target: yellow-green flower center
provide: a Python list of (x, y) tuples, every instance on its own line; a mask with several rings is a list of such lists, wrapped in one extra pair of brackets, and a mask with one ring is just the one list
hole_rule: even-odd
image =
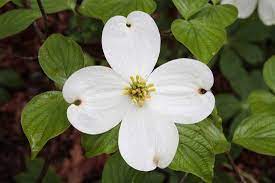
[(141, 77), (142, 76), (137, 75), (136, 77), (130, 76), (131, 81), (128, 86), (124, 88), (123, 94), (128, 95), (131, 99), (133, 103), (140, 107), (141, 107), (144, 105), (145, 101), (151, 98), (151, 92), (155, 92), (156, 90), (153, 84), (147, 83), (146, 80)]

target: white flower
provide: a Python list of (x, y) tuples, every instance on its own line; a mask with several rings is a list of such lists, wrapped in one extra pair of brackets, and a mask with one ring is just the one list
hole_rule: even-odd
[(263, 22), (264, 24), (268, 26), (273, 25), (275, 24), (275, 0), (222, 0), (221, 4), (231, 4), (237, 7), (237, 8), (239, 12), (239, 18), (243, 18), (241, 19), (247, 18), (253, 13), (257, 6), (258, 3), (258, 13), (260, 18)]
[(67, 110), (67, 116), (71, 124), (80, 131), (89, 134), (101, 134), (113, 128), (121, 122), (119, 133), (118, 145), (121, 154), (124, 159), (129, 165), (138, 170), (147, 171), (153, 170), (157, 167), (164, 168), (170, 164), (176, 152), (179, 140), (179, 136), (175, 123), (184, 124), (189, 124), (196, 123), (206, 118), (213, 110), (215, 103), (214, 97), (210, 90), (213, 84), (213, 75), (210, 69), (204, 64), (198, 61), (190, 59), (177, 59), (164, 64), (153, 71), (159, 55), (160, 49), (160, 33), (153, 19), (146, 13), (136, 11), (129, 14), (127, 18), (120, 16), (116, 16), (110, 19), (106, 24), (103, 31), (102, 40), (103, 49), (106, 59), (113, 69), (102, 66), (92, 66), (84, 68), (74, 73), (66, 82), (63, 89), (63, 94), (66, 101), (72, 103)]

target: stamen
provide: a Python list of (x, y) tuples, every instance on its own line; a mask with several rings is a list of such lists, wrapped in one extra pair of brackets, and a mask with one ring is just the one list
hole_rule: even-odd
[(149, 88), (149, 90), (147, 91), (154, 92), (157, 90), (155, 88)]
[(152, 84), (148, 84), (149, 89), (150, 88), (155, 86)]
[(134, 76), (136, 77), (132, 76), (130, 77), (131, 83), (130, 81), (129, 86), (125, 87), (123, 93), (125, 95), (129, 95), (129, 96), (134, 104), (140, 107), (142, 107), (146, 101), (147, 99), (148, 101), (151, 97), (151, 92), (155, 92), (156, 90), (153, 84), (149, 83), (150, 84), (147, 84), (145, 79), (138, 75)]

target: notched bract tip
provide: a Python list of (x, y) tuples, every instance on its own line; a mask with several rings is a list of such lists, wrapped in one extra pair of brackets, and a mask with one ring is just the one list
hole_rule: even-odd
[(126, 25), (129, 29), (131, 27), (131, 23), (128, 23), (127, 21)]
[(76, 99), (78, 100), (75, 100), (73, 104), (77, 105), (75, 106), (80, 106), (82, 102), (80, 99)]
[(202, 95), (208, 92), (206, 91), (208, 90), (206, 90), (202, 88), (201, 88), (198, 90), (199, 94), (203, 94)]
[(159, 158), (156, 154), (153, 159), (154, 164), (158, 167), (160, 159)]

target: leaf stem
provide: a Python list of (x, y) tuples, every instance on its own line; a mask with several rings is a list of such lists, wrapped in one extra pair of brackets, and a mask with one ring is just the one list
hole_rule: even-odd
[(179, 183), (184, 183), (188, 175), (188, 173), (185, 173), (181, 179)]
[(45, 38), (45, 36), (41, 31), (38, 26), (36, 22), (34, 22), (33, 25), (34, 30), (38, 36), (41, 41), (44, 42)]
[(168, 30), (166, 30), (160, 31), (161, 36), (166, 37), (172, 36), (172, 33), (170, 29)]
[(236, 174), (239, 178), (242, 183), (247, 183), (243, 176), (242, 176), (241, 172), (239, 168), (235, 163), (232, 157), (229, 152), (227, 152), (225, 153), (229, 163), (230, 163), (232, 167)]
[(13, 56), (17, 58), (19, 58), (23, 60), (37, 60), (38, 58), (38, 56), (24, 56), (18, 55), (15, 53), (13, 53)]
[(46, 156), (46, 158), (41, 171), (36, 181), (36, 183), (42, 183), (44, 178), (46, 175), (48, 171), (50, 164), (50, 160), (49, 156)]
[[(34, 30), (42, 42), (44, 41), (46, 36), (42, 33), (38, 26), (36, 22), (33, 22), (32, 27), (33, 25)], [(30, 9), (31, 9), (30, 2), (29, 0), (23, 0), (23, 4), (25, 8)]]
[(47, 15), (44, 8), (42, 3), (41, 0), (37, 0), (37, 3), (38, 5), (43, 18), (45, 29), (45, 33), (47, 36), (48, 32), (48, 26), (47, 19), (48, 21)]
[(54, 142), (55, 142), (53, 138), (48, 144), (46, 149), (45, 150), (46, 155), (43, 166), (41, 170), (39, 175), (36, 180), (36, 183), (42, 183), (44, 178), (46, 175), (50, 166), (50, 164), (52, 160), (51, 160), (53, 156), (53, 150)]

